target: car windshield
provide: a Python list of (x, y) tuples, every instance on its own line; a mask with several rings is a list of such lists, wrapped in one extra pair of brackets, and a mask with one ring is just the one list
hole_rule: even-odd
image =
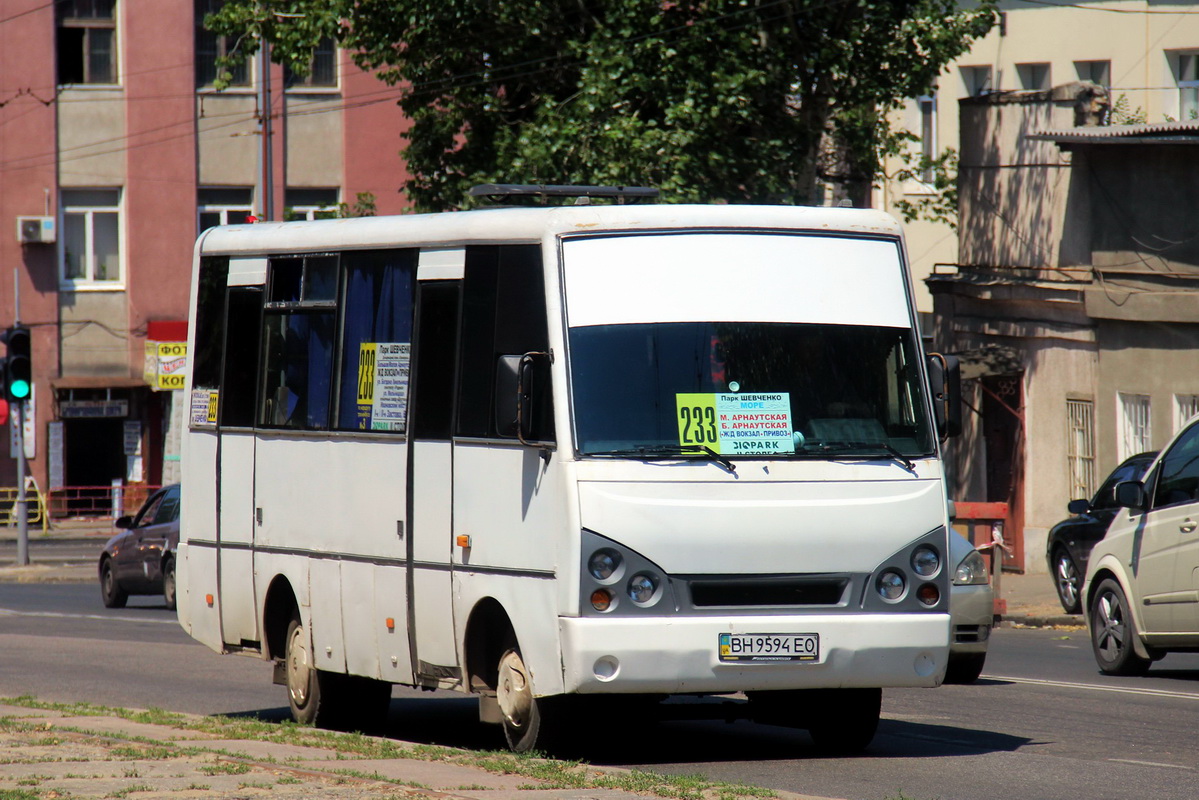
[(909, 329), (884, 326), (755, 322), (673, 322), (592, 325), (570, 329), (570, 347), (577, 447), (582, 454), (642, 456), (669, 455), (706, 455), (829, 458), (848, 456), (906, 459), (932, 453), (933, 437), (920, 382), (915, 341)]

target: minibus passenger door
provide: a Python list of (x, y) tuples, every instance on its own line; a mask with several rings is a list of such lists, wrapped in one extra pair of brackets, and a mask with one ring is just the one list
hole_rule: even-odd
[[(452, 596), (451, 556), (453, 545), (453, 482), (452, 433), (457, 355), (460, 280), (419, 280), (418, 284), (414, 349), (409, 491), (411, 531), (407, 541), (409, 614), (409, 643), (414, 674), (421, 685), (452, 685), (462, 677), (455, 642)], [(438, 252), (442, 260), (456, 253), (458, 261), (457, 276), (461, 276), (462, 250)], [(429, 252), (422, 252), (419, 276), (426, 269)]]
[(255, 438), (254, 426), (259, 366), (259, 348), (263, 302), (261, 286), (236, 286), (229, 289), (227, 300), (226, 341), (219, 410), (219, 458), (217, 474), (220, 503), (218, 540), (219, 544), (218, 588), (223, 641), (235, 645), (248, 641), (258, 641), (252, 548), (255, 530)]

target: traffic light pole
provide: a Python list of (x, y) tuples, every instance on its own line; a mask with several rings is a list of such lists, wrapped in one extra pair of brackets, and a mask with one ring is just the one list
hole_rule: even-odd
[[(17, 556), (16, 563), (21, 566), (26, 566), (30, 563), (28, 551), (28, 519), (25, 480), (27, 466), (25, 452), (24, 432), (25, 424), (25, 401), (18, 401), (17, 406), (15, 441), (17, 450), (17, 492), (14, 512), (17, 518)], [(19, 272), (14, 268), (14, 327), (19, 326)], [(12, 416), (10, 412), (10, 424), (12, 424)]]
[(15, 509), (17, 520), (17, 564), (23, 566), (30, 564), (28, 550), (28, 513), (25, 480), (27, 468), (24, 437), (25, 419), (25, 402), (17, 402), (17, 433), (15, 439), (17, 447), (17, 491)]

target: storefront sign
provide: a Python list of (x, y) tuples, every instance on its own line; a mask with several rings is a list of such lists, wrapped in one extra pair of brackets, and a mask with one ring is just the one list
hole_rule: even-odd
[(129, 400), (99, 400), (97, 401), (60, 401), (59, 406), (59, 416), (63, 419), (111, 418), (129, 417)]
[(145, 354), (143, 378), (156, 391), (182, 390), (185, 384), (188, 364), (186, 342), (166, 342), (147, 340), (145, 344)]

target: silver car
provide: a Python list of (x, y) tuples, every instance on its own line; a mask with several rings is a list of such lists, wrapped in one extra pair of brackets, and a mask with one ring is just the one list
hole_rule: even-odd
[(1103, 673), (1122, 675), (1143, 674), (1153, 662), (1170, 652), (1199, 650), (1199, 506), (1199, 418), (1181, 430), (1148, 469), (1145, 479), (1117, 482), (1114, 493), (1118, 510), (1104, 537), (1093, 548), (1083, 589), (1083, 606), (1097, 663)]
[(994, 621), (994, 594), (984, 559), (969, 541), (956, 531), (950, 530), (949, 545), (950, 554), (949, 563), (954, 565), (950, 599), (952, 634), (949, 659), (945, 682), (954, 684), (971, 683), (979, 677), (984, 667), (989, 639)]

